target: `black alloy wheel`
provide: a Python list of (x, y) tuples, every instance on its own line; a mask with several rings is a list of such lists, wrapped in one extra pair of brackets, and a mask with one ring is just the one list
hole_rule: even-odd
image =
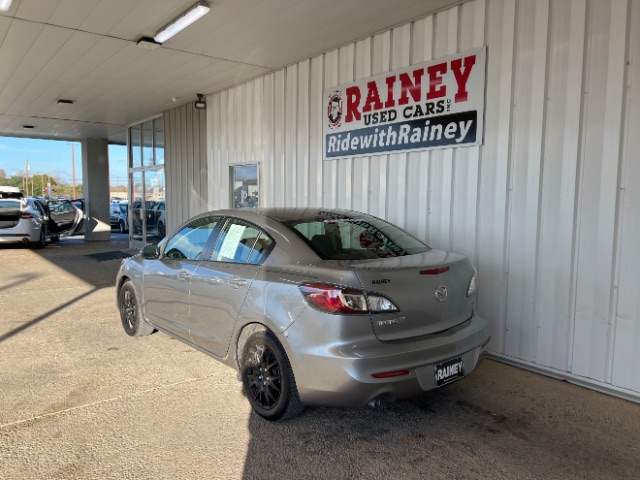
[(243, 349), (242, 366), (242, 377), (245, 393), (252, 407), (256, 413), (267, 420), (273, 421), (289, 419), (298, 414), (305, 408), (298, 395), (294, 377), (287, 356), (282, 347), (270, 332), (257, 332), (250, 336)]
[(142, 336), (151, 334), (155, 329), (143, 319), (140, 311), (140, 307), (133, 286), (130, 281), (126, 281), (123, 285), (118, 296), (118, 302), (119, 310), (123, 327), (126, 333), (131, 336)]

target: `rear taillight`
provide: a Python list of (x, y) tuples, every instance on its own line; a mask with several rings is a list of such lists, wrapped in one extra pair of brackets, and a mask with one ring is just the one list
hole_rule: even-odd
[(301, 284), (300, 289), (307, 303), (318, 310), (329, 313), (355, 314), (389, 312), (394, 312), (399, 310), (396, 305), (387, 298), (378, 294), (368, 293), (362, 290), (327, 284), (310, 284)]
[(26, 211), (22, 211), (21, 214), (21, 218), (26, 219), (31, 219), (35, 218), (35, 215), (33, 213)]

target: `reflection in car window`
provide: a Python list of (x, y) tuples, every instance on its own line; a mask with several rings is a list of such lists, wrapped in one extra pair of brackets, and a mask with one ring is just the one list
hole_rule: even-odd
[(219, 218), (214, 218), (208, 217), (194, 221), (179, 231), (167, 244), (164, 255), (165, 258), (176, 259), (199, 260), (206, 245), (210, 237), (219, 221)]
[(215, 248), (212, 255), (212, 259), (216, 261), (239, 263), (245, 263), (258, 264), (263, 262), (268, 251), (273, 242), (265, 233), (253, 226), (245, 224), (239, 221), (228, 221), (219, 237)]
[(392, 257), (416, 254), (428, 251), (429, 247), (402, 230), (380, 219), (365, 217), (347, 218), (333, 217), (331, 218), (316, 218), (300, 221), (288, 222), (284, 223), (300, 236), (324, 259), (349, 260), (360, 260)]

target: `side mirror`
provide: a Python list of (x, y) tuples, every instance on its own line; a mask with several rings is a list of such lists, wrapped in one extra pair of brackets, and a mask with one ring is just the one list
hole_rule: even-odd
[(150, 244), (145, 246), (142, 250), (142, 254), (143, 258), (148, 259), (155, 259), (159, 258), (159, 248), (157, 244)]

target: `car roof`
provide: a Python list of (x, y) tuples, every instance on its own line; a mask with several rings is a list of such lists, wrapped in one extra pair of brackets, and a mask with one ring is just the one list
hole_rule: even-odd
[(272, 218), (279, 221), (284, 222), (296, 220), (309, 220), (318, 219), (335, 220), (347, 218), (375, 218), (368, 214), (360, 212), (344, 209), (323, 208), (319, 207), (312, 208), (276, 207), (269, 207), (271, 208), (243, 209), (236, 210), (246, 212), (253, 211), (261, 215)]

